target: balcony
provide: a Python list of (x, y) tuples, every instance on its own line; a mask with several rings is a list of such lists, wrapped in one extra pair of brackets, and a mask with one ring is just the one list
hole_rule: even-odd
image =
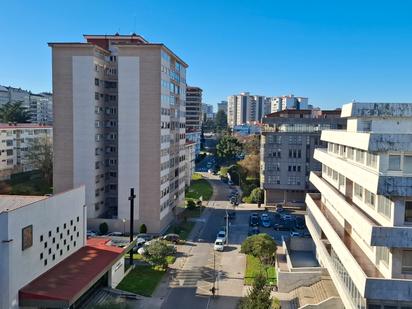
[(412, 243), (412, 227), (394, 226), (383, 226), (372, 217), (375, 212), (371, 209), (364, 210), (360, 208), (348, 197), (344, 196), (336, 189), (321, 177), (320, 173), (312, 172), (310, 176), (310, 181), (322, 194), (328, 201), (333, 201), (333, 205), (350, 224), (351, 226), (358, 227), (362, 227), (358, 232), (361, 234), (363, 239), (371, 246), (383, 246), (395, 248), (410, 248)]

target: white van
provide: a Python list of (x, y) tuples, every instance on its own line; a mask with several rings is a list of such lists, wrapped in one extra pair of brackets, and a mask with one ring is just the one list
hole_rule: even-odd
[(218, 237), (215, 241), (214, 246), (214, 250), (217, 251), (224, 251), (224, 240), (219, 238)]

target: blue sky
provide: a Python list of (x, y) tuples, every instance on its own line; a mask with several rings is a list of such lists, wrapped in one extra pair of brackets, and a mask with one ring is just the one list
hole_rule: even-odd
[(204, 102), (215, 104), (229, 95), (243, 91), (269, 96), (291, 94), (309, 97), (310, 103), (323, 108), (335, 108), (354, 99), (360, 101), (412, 102), (412, 1), (316, 1), (209, 0), (175, 1), (146, 0), (132, 1), (121, 0), (117, 1), (15, 1), (3, 1), (1, 6), (0, 31), (0, 84), (16, 86), (35, 91), (51, 91), (51, 66), (50, 51), (47, 45), (48, 41), (83, 41), (82, 34), (111, 34), (117, 31), (127, 35), (134, 31), (150, 41), (164, 43), (189, 64), (187, 79), (189, 84), (204, 88)]

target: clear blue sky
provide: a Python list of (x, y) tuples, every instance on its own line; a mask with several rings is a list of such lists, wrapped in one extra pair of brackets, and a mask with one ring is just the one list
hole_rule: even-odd
[(82, 34), (112, 34), (118, 31), (124, 34), (139, 33), (151, 42), (163, 42), (189, 64), (187, 78), (188, 84), (199, 86), (204, 89), (204, 102), (214, 104), (232, 94), (244, 91), (269, 96), (289, 94), (307, 96), (312, 104), (326, 108), (338, 107), (354, 99), (360, 101), (412, 102), (412, 1), (330, 1), (293, 1), (225, 0), (159, 1), (155, 0), (119, 1), (17, 1), (4, 1), (1, 5), (0, 32), (1, 43), (0, 60), (0, 84), (17, 86), (35, 91), (51, 91), (51, 66), (50, 51), (46, 43), (50, 41), (83, 41)]

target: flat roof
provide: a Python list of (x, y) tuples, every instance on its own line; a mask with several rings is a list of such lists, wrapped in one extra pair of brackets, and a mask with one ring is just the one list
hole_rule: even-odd
[(32, 196), (10, 195), (1, 195), (0, 198), (0, 213), (5, 212), (11, 211), (25, 206), (41, 200), (47, 199), (49, 197), (47, 196)]
[(36, 304), (42, 304), (47, 308), (47, 301), (62, 304), (69, 306), (72, 304), (98, 280), (102, 277), (119, 258), (126, 249), (110, 245), (110, 238), (100, 237), (96, 238), (91, 238), (87, 240), (87, 245), (83, 247), (22, 288), (19, 290), (19, 305), (24, 306)]
[(52, 129), (53, 127), (49, 125), (44, 125), (33, 123), (15, 123), (17, 124), (11, 123), (13, 124), (5, 123), (0, 123), (0, 129), (16, 129), (27, 128), (40, 129), (44, 128), (48, 129)]

